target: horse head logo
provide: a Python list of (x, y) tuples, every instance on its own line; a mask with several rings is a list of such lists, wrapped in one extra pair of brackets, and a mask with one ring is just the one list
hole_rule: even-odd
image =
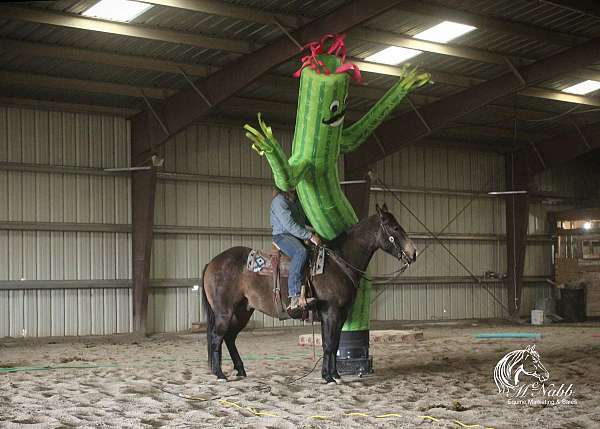
[(535, 378), (534, 387), (538, 382), (541, 383), (549, 379), (549, 374), (541, 362), (539, 354), (535, 349), (535, 344), (522, 350), (515, 350), (505, 355), (497, 364), (494, 371), (494, 379), (499, 392), (508, 394), (518, 387), (522, 375)]

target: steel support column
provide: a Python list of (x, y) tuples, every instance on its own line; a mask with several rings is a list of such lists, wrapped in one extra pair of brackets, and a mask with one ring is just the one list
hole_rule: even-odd
[[(133, 330), (136, 334), (145, 335), (147, 331), (146, 323), (148, 302), (148, 292), (150, 284), (150, 277), (153, 236), (154, 209), (157, 175), (155, 167), (148, 170), (138, 170), (132, 172), (132, 261), (133, 283)], [(149, 144), (147, 120), (141, 120), (132, 120), (131, 152), (133, 165), (140, 165), (149, 161), (142, 154), (152, 152), (152, 148)]]
[[(529, 209), (529, 194), (510, 194), (505, 196), (507, 245), (507, 276), (508, 307), (512, 316), (517, 315), (521, 304), (521, 296), (523, 281), (527, 236)], [(528, 190), (530, 178), (528, 166), (520, 162), (513, 152), (506, 155), (505, 161), (506, 171), (506, 182), (508, 190)]]

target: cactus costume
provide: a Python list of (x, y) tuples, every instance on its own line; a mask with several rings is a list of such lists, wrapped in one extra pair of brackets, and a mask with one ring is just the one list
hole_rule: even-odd
[[(301, 78), (295, 129), (292, 148), (292, 156), (288, 159), (259, 112), (258, 119), (261, 131), (245, 124), (246, 136), (253, 142), (252, 148), (267, 159), (271, 167), (276, 185), (283, 190), (295, 188), (307, 217), (318, 234), (326, 240), (331, 240), (358, 222), (357, 215), (339, 186), (338, 160), (341, 154), (348, 153), (358, 148), (398, 105), (410, 90), (426, 83), (429, 79), (429, 74), (417, 74), (415, 69), (409, 70), (362, 118), (348, 127), (343, 127), (350, 76), (349, 71), (355, 81), (360, 81), (360, 73), (355, 65), (346, 63), (343, 36), (326, 35), (318, 42), (311, 43), (304, 48), (311, 51), (302, 58), (302, 67), (294, 75)], [(344, 326), (343, 331), (368, 330), (370, 317), (370, 281), (363, 279), (352, 309)], [(325, 53), (325, 45), (328, 41), (330, 46)]]

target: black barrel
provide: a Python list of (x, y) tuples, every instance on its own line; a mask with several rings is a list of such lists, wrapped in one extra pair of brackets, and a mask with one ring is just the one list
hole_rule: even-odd
[(586, 308), (585, 289), (581, 288), (582, 289), (561, 289), (561, 300), (559, 301), (558, 310), (560, 316), (567, 322), (582, 322), (586, 320)]
[(372, 363), (372, 357), (369, 356), (369, 330), (362, 330), (360, 331), (342, 331), (337, 356), (337, 369), (340, 374), (355, 375), (359, 375), (368, 374), (373, 372)]

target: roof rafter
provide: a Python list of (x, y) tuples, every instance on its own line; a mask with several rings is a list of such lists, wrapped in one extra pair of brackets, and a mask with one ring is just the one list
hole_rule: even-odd
[[(506, 55), (490, 51), (458, 45), (443, 43), (439, 43), (421, 40), (391, 32), (367, 29), (368, 28), (358, 28), (351, 31), (350, 36), (351, 39), (357, 39), (385, 45), (390, 45), (455, 57), (493, 64), (503, 65), (507, 66), (507, 59), (511, 61), (515, 66), (519, 66), (529, 64), (535, 61), (535, 59), (511, 55)], [(600, 80), (600, 71), (589, 69), (577, 71), (573, 71), (568, 75), (580, 78), (589, 79)]]
[(559, 46), (570, 46), (582, 43), (589, 39), (580, 36), (554, 31), (526, 23), (521, 23), (450, 8), (436, 5), (432, 5), (422, 2), (406, 2), (396, 8), (403, 11), (435, 18), (456, 21), (480, 28), (484, 28), (499, 32), (522, 36), (531, 39), (538, 40), (543, 42), (555, 44)]
[(593, 0), (540, 0), (544, 3), (550, 4), (556, 6), (562, 7), (575, 12), (582, 13), (589, 16), (596, 18), (600, 18), (600, 6), (597, 1)]
[[(169, 137), (183, 129), (188, 125), (207, 113), (212, 107), (221, 103), (273, 68), (296, 55), (298, 51), (298, 47), (285, 37), (281, 37), (272, 43), (256, 51), (250, 56), (245, 56), (201, 81), (197, 81), (194, 88), (183, 90), (167, 99), (159, 112), (170, 134), (166, 136), (160, 126), (149, 111), (147, 110), (134, 117), (132, 123), (132, 139), (135, 143), (137, 155), (154, 151), (155, 147), (167, 141)], [(372, 0), (368, 2), (360, 2), (356, 0), (340, 7), (331, 13), (308, 24), (292, 33), (294, 38), (301, 44), (317, 39), (327, 33), (341, 33), (359, 24), (392, 8), (398, 4), (399, 0)]]
[(0, 38), (0, 52), (10, 52), (17, 55), (26, 55), (55, 58), (66, 60), (80, 61), (90, 63), (155, 71), (180, 74), (182, 70), (191, 75), (201, 77), (206, 76), (216, 69), (215, 67), (191, 64), (132, 55), (117, 54), (87, 49), (77, 48), (32, 42), (12, 40), (13, 39)]
[[(404, 144), (415, 141), (455, 120), (500, 98), (517, 92), (523, 88), (523, 82), (513, 74), (509, 72), (499, 77), (478, 84), (461, 92), (420, 108), (420, 114), (428, 124), (428, 129), (423, 126), (414, 126), (420, 123), (419, 116), (414, 112), (405, 113), (395, 120), (384, 123), (376, 132), (379, 140), (383, 145), (387, 155), (396, 151)], [(572, 70), (581, 68), (600, 59), (600, 38), (595, 38), (590, 41), (524, 67), (520, 71), (526, 83), (527, 87), (545, 80), (567, 73)], [(373, 149), (379, 146), (370, 140), (358, 150), (348, 156), (349, 162), (352, 167), (357, 169), (383, 158), (380, 151)]]
[[(518, 91), (518, 94), (539, 98), (600, 107), (600, 98), (587, 96), (582, 96), (549, 89), (534, 87), (528, 87)], [(435, 71), (431, 71), (432, 81), (460, 87), (471, 87), (485, 82), (483, 79), (458, 75)], [(402, 68), (400, 67), (374, 63), (357, 60), (353, 60), (359, 67), (363, 71), (395, 76), (402, 76)], [(523, 67), (525, 70), (528, 66)]]
[[(139, 87), (128, 85), (58, 77), (43, 75), (0, 71), (0, 78), (3, 82), (13, 85), (26, 85), (57, 89), (64, 89), (94, 93), (142, 98), (145, 94), (148, 98), (163, 99), (175, 93), (175, 90), (150, 87)], [(296, 107), (294, 103), (243, 97), (232, 97), (223, 103), (221, 111), (225, 112), (252, 113), (258, 111), (276, 113), (284, 113), (295, 117)], [(499, 127), (481, 126), (474, 123), (457, 123), (458, 126), (476, 128), (480, 134), (495, 137), (511, 137), (511, 131), (505, 128)], [(107, 112), (113, 110), (121, 115), (138, 113), (139, 109), (128, 109), (104, 106)], [(350, 110), (346, 113), (347, 120), (354, 121), (358, 119), (364, 114), (364, 110)], [(539, 137), (545, 134), (534, 131), (531, 136)], [(294, 80), (291, 78), (282, 78), (290, 81)], [(11, 97), (14, 101), (17, 97)]]
[(145, 0), (146, 3), (198, 12), (239, 19), (257, 23), (268, 24), (275, 24), (278, 22), (288, 28), (296, 28), (308, 23), (310, 19), (297, 15), (272, 12), (255, 8), (226, 3), (221, 1), (209, 0)]
[(219, 49), (244, 54), (252, 52), (257, 45), (247, 41), (227, 39), (208, 36), (147, 26), (114, 22), (82, 17), (83, 16), (53, 12), (41, 9), (10, 6), (1, 5), (0, 14), (3, 18), (7, 18), (30, 22), (38, 23), (113, 34), (188, 45), (210, 49)]
[(578, 127), (570, 133), (557, 136), (535, 143), (535, 146), (531, 146), (523, 149), (517, 152), (515, 158), (518, 162), (518, 167), (526, 170), (532, 176), (550, 168), (556, 167), (577, 157), (596, 149), (600, 149), (600, 122), (582, 127)]

